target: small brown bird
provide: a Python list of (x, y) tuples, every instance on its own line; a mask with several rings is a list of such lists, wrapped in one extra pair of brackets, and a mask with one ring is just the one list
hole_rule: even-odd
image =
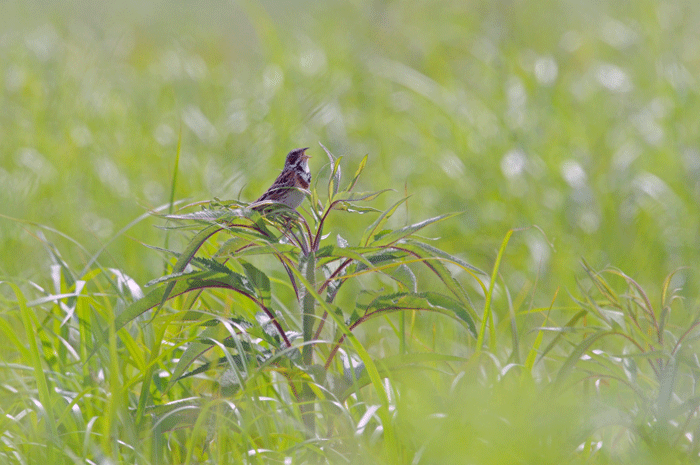
[(259, 210), (263, 209), (266, 205), (255, 205), (260, 202), (265, 201), (272, 201), (282, 203), (295, 210), (301, 204), (305, 197), (305, 192), (309, 187), (312, 178), (308, 165), (308, 160), (310, 156), (306, 154), (308, 147), (292, 150), (287, 154), (283, 170), (267, 191), (258, 198), (253, 204), (253, 209)]

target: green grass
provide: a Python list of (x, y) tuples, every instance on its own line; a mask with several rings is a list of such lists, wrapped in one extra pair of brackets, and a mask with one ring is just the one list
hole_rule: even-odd
[[(197, 463), (317, 461), (364, 463), (685, 463), (698, 461), (696, 364), (700, 201), (699, 101), (700, 43), (695, 37), (700, 11), (695, 2), (490, 2), (486, 1), (344, 2), (121, 2), (107, 7), (74, 2), (8, 2), (0, 16), (0, 320), (0, 371), (0, 456), (8, 463)], [(223, 318), (247, 304), (228, 292), (204, 292), (196, 302), (183, 297), (114, 331), (115, 318), (151, 289), (143, 285), (172, 271), (176, 260), (145, 245), (183, 251), (191, 238), (187, 232), (159, 229), (165, 222), (147, 213), (175, 201), (254, 200), (276, 176), (289, 149), (309, 145), (320, 198), (325, 199), (328, 162), (319, 142), (337, 156), (347, 182), (365, 155), (369, 157), (356, 191), (395, 189), (368, 204), (384, 211), (409, 194), (384, 226), (392, 230), (449, 212), (465, 212), (420, 232), (430, 244), (486, 272), (475, 277), (459, 266), (447, 265), (469, 297), (478, 318), (475, 335), (442, 314), (424, 312), (392, 314), (362, 323), (353, 333), (360, 347), (345, 340), (342, 350), (353, 357), (365, 353), (384, 381), (373, 380), (339, 403), (317, 393), (320, 436), (310, 439), (303, 434), (304, 402), (290, 393), (288, 385), (327, 386), (312, 367), (291, 367), (285, 375), (264, 365), (233, 395), (221, 386), (221, 371), (189, 377), (165, 389), (184, 349), (199, 341), (201, 322), (182, 319), (186, 306)], [(283, 269), (266, 260), (256, 263), (272, 280), (272, 303), (294, 328), (297, 304)], [(324, 230), (356, 244), (378, 214), (353, 215), (338, 210), (329, 216)], [(378, 287), (405, 286), (408, 273), (398, 280), (362, 276), (337, 305), (352, 309)], [(409, 265), (423, 291), (441, 283), (425, 266)], [(212, 349), (212, 361), (234, 350), (226, 345)], [(222, 245), (215, 241), (202, 248), (206, 255)], [(343, 376), (340, 364), (328, 376)]]

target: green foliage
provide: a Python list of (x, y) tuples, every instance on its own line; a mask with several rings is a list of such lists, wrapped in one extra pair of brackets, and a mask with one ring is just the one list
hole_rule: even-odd
[[(384, 227), (398, 204), (383, 212), (367, 228), (359, 245), (352, 246), (340, 236), (322, 235), (327, 218), (332, 214), (358, 215), (367, 210), (356, 208), (357, 202), (375, 199), (379, 193), (352, 193), (367, 159), (363, 160), (347, 190), (338, 191), (341, 178), (339, 161), (327, 150), (331, 169), (328, 181), (328, 199), (321, 203), (316, 189), (312, 189), (311, 224), (305, 217), (283, 205), (270, 205), (263, 213), (235, 204), (214, 202), (200, 211), (163, 216), (170, 221), (200, 226), (167, 275), (150, 283), (153, 290), (124, 309), (113, 322), (116, 332), (151, 309), (166, 307), (178, 311), (184, 327), (164, 341), (181, 353), (163, 394), (188, 377), (207, 373), (234, 404), (259, 397), (295, 399), (299, 413), (276, 418), (315, 441), (317, 426), (326, 435), (335, 435), (335, 410), (369, 384), (383, 401), (378, 412), (385, 435), (385, 457), (397, 459), (392, 445), (388, 398), (376, 367), (382, 366), (382, 377), (392, 376), (392, 364), (385, 364), (382, 358), (370, 357), (352, 334), (367, 321), (399, 312), (412, 314), (430, 312), (445, 315), (464, 327), (465, 335), (476, 336), (476, 313), (460, 284), (447, 271), (445, 264), (453, 264), (473, 274), (479, 270), (421, 241), (415, 233), (455, 215), (444, 215), (394, 230)], [(425, 266), (447, 292), (423, 291), (412, 268)], [(274, 303), (282, 301), (271, 286), (272, 281), (293, 290), (293, 299), (300, 304), (285, 308)], [(152, 393), (146, 376), (135, 418), (143, 420)], [(275, 278), (249, 260), (270, 266), (276, 261), (286, 279)], [(159, 425), (173, 414), (169, 409), (149, 420)], [(191, 367), (199, 360), (223, 350), (223, 355)], [(358, 423), (364, 409), (347, 416)], [(211, 301), (232, 303), (212, 308)], [(405, 337), (406, 328), (397, 328), (398, 337)], [(433, 354), (428, 362), (440, 361), (440, 355)], [(201, 419), (192, 416), (190, 428)], [(182, 420), (172, 425), (182, 428)], [(351, 295), (343, 299), (344, 289)]]
[[(9, 463), (375, 463), (698, 463), (697, 380), (698, 213), (700, 168), (698, 110), (699, 2), (461, 1), (362, 2), (203, 1), (86, 3), (30, 0), (4, 3), (0, 17), (0, 308), (0, 463)], [(286, 150), (320, 140), (331, 150), (311, 149), (311, 168), (318, 183), (302, 216), (280, 210), (257, 216), (235, 199), (255, 199), (275, 176)], [(165, 230), (153, 226), (155, 214), (168, 214)], [(184, 206), (178, 199), (222, 199)], [(397, 196), (374, 191), (385, 186), (403, 193)], [(323, 150), (344, 156), (326, 163)]]
[[(611, 269), (603, 273), (596, 273), (584, 262), (588, 280), (581, 284), (583, 298), (578, 302), (582, 309), (560, 333), (562, 340), (555, 340), (541, 355), (547, 358), (550, 348), (565, 341), (572, 346), (558, 369), (555, 385), (560, 386), (575, 384), (583, 386), (586, 392), (594, 392), (599, 402), (596, 428), (607, 428), (605, 442), (610, 442), (613, 437), (615, 446), (608, 448), (605, 453), (616, 455), (635, 445), (637, 454), (649, 453), (651, 457), (663, 461), (673, 458), (686, 462), (697, 458), (700, 446), (694, 433), (700, 426), (696, 414), (700, 397), (696, 387), (700, 369), (697, 357), (700, 313), (672, 324), (670, 316), (673, 308), (682, 310), (683, 303), (675, 290), (670, 289), (672, 274), (663, 282), (659, 305), (653, 305), (647, 293), (637, 282), (619, 270)], [(623, 291), (619, 292), (606, 275), (621, 280)]]
[[(53, 291), (37, 290), (44, 296), (28, 301), (19, 287), (11, 283), (17, 311), (6, 313), (0, 328), (8, 341), (4, 397), (5, 457), (9, 461), (71, 463), (81, 457), (108, 458), (137, 463), (196, 463), (298, 461), (403, 463), (409, 460), (446, 463), (561, 462), (687, 463), (697, 456), (697, 361), (698, 317), (670, 318), (683, 302), (670, 287), (672, 275), (663, 282), (658, 309), (638, 283), (616, 269), (606, 273), (622, 282), (624, 291), (585, 264), (586, 278), (580, 281), (580, 297), (572, 307), (521, 308), (522, 299), (514, 300), (504, 320), (488, 307), (497, 286), (468, 264), (425, 243), (413, 234), (441, 218), (393, 230), (377, 226), (395, 211), (394, 205), (369, 224), (359, 246), (322, 231), (333, 215), (360, 215), (351, 192), (332, 192), (338, 177), (329, 175), (330, 198), (320, 203), (317, 189), (312, 189), (309, 209), (302, 215), (279, 204), (262, 214), (237, 203), (215, 201), (195, 212), (164, 215), (171, 229), (192, 236), (181, 253), (161, 251), (172, 258), (170, 272), (150, 282), (148, 294), (120, 270), (97, 268), (78, 275), (49, 242)], [(432, 314), (440, 316), (445, 335), (451, 328), (461, 334), (462, 345), (425, 345), (431, 329), (420, 323)], [(382, 353), (365, 340), (372, 330), (362, 330), (381, 319), (393, 334), (392, 351)], [(467, 271), (483, 294), (484, 302), (475, 307), (445, 265)], [(544, 322), (534, 338), (518, 330), (519, 321), (541, 314)], [(569, 318), (563, 326), (552, 325), (558, 314)], [(505, 252), (513, 231), (503, 239), (499, 257)], [(497, 258), (491, 277), (499, 276), (501, 261)]]

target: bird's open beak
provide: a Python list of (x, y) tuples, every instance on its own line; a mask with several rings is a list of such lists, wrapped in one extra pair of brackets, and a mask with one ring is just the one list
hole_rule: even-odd
[(302, 156), (304, 159), (308, 159), (313, 158), (310, 155), (306, 154), (306, 151), (310, 148), (308, 147), (303, 149), (302, 148), (303, 152)]

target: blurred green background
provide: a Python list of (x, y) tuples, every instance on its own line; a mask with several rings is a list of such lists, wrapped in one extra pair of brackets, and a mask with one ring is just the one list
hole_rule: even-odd
[[(443, 247), (485, 270), (491, 268), (498, 245), (509, 228), (539, 226), (516, 235), (504, 264), (503, 277), (515, 290), (535, 281), (545, 302), (556, 288), (571, 289), (583, 256), (596, 268), (612, 264), (646, 284), (657, 285), (674, 269), (691, 266), (675, 276), (689, 295), (697, 295), (698, 213), (700, 162), (697, 115), (700, 38), (696, 33), (700, 9), (694, 1), (584, 2), (573, 1), (263, 2), (190, 2), (3, 2), (0, 38), (0, 211), (3, 215), (0, 242), (0, 271), (4, 276), (40, 280), (48, 260), (31, 227), (8, 217), (49, 225), (94, 252), (133, 219), (168, 200), (178, 138), (183, 136), (176, 199), (256, 198), (275, 177), (289, 148), (312, 146), (312, 168), (317, 174), (327, 161), (318, 141), (343, 158), (345, 169), (353, 172), (362, 155), (369, 154), (367, 173), (361, 181), (365, 190), (396, 189), (382, 200), (388, 205), (406, 192), (412, 196), (402, 220), (413, 221), (462, 209), (467, 214), (433, 231)], [(162, 244), (162, 233), (146, 220), (113, 241), (100, 258), (102, 265), (121, 268), (141, 282), (163, 271), (159, 258), (150, 256), (139, 243)], [(85, 253), (55, 234), (48, 234), (73, 264), (85, 259)]]
[[(681, 287), (686, 315), (671, 314), (684, 330), (697, 306), (698, 289), (700, 170), (700, 34), (700, 4), (696, 1), (345, 1), (204, 1), (2, 2), (0, 9), (0, 279), (50, 288), (51, 262), (40, 233), (56, 246), (73, 269), (80, 269), (103, 246), (98, 264), (122, 270), (141, 284), (163, 274), (163, 257), (144, 246), (165, 243), (160, 220), (149, 217), (120, 233), (131, 222), (168, 202), (180, 137), (181, 150), (174, 198), (194, 202), (215, 198), (255, 200), (277, 176), (288, 150), (309, 145), (316, 180), (328, 175), (327, 158), (318, 142), (343, 159), (346, 180), (366, 154), (370, 156), (358, 190), (394, 189), (374, 206), (387, 208), (407, 193), (411, 197), (392, 219), (392, 228), (457, 210), (466, 213), (425, 230), (437, 246), (488, 272), (509, 229), (520, 228), (506, 248), (497, 291), (508, 290), (519, 311), (552, 304), (565, 308), (576, 291), (582, 257), (594, 268), (617, 267), (641, 283), (655, 305), (660, 301), (663, 279), (677, 269), (670, 287)], [(533, 450), (543, 463), (560, 463), (582, 440), (562, 425), (575, 424), (565, 408), (521, 385), (497, 387), (493, 405), (477, 400), (453, 416), (441, 434), (448, 445), (462, 447), (462, 428), (496, 440), (488, 446), (473, 445), (483, 463), (500, 463), (501, 445), (520, 437), (519, 454), (543, 437), (558, 438)], [(424, 372), (405, 381), (411, 388), (398, 403), (400, 434), (430, 461), (451, 463), (438, 438), (425, 451), (422, 445), (432, 412), (455, 411), (455, 397), (489, 398), (492, 389), (446, 374), (439, 384)], [(337, 211), (328, 230), (353, 240), (365, 226)], [(552, 417), (542, 435), (520, 436), (538, 414)], [(498, 292), (493, 311), (501, 318), (509, 309), (503, 292)], [(538, 315), (520, 328), (531, 340), (543, 318)], [(511, 413), (512, 434), (503, 431), (499, 412)], [(507, 391), (513, 395), (499, 404), (497, 397)]]
[[(515, 290), (537, 281), (538, 295), (549, 301), (555, 288), (571, 289), (582, 256), (596, 269), (612, 264), (646, 285), (657, 285), (672, 271), (685, 265), (674, 283), (697, 295), (698, 219), (700, 156), (698, 145), (699, 7), (695, 1), (639, 2), (518, 1), (192, 2), (3, 2), (0, 39), (0, 213), (55, 228), (93, 252), (139, 215), (167, 202), (179, 135), (182, 147), (176, 199), (255, 199), (275, 177), (289, 148), (312, 146), (312, 168), (317, 174), (327, 161), (318, 141), (343, 158), (349, 173), (369, 153), (368, 171), (361, 181), (365, 190), (396, 189), (382, 200), (388, 205), (405, 192), (412, 195), (402, 220), (415, 221), (450, 211), (465, 210), (465, 215), (432, 231), (444, 248), (487, 270), (507, 229), (539, 225), (517, 235), (504, 262), (503, 277)], [(48, 259), (31, 226), (4, 217), (0, 232), (0, 273), (39, 281)], [(159, 258), (148, 254), (139, 243), (162, 244), (162, 234), (149, 219), (114, 240), (99, 259), (103, 265), (121, 268), (141, 282), (163, 271)], [(85, 259), (85, 253), (54, 234), (47, 234), (73, 264)]]

